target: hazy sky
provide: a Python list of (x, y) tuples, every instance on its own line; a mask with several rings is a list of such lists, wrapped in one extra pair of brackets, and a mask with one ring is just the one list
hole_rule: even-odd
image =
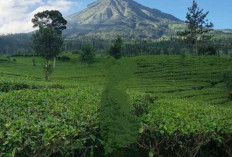
[[(13, 33), (25, 32), (29, 32), (33, 30), (32, 25), (30, 21), (34, 14), (40, 11), (47, 10), (56, 9), (62, 12), (64, 16), (74, 13), (83, 9), (90, 3), (97, 0), (0, 0), (0, 34)], [(197, 0), (197, 4), (206, 11), (210, 11), (208, 18), (210, 21), (214, 23), (216, 29), (225, 29), (229, 28), (232, 29), (232, 0)], [(185, 16), (187, 11), (187, 7), (191, 6), (193, 0), (134, 0), (148, 7), (158, 9), (166, 13), (169, 13), (173, 15), (182, 20), (185, 20)]]

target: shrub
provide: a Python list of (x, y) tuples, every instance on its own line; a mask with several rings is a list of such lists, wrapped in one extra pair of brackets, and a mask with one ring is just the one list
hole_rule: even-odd
[(81, 54), (81, 50), (74, 50), (70, 53), (75, 54)]
[(33, 60), (32, 58), (33, 66), (36, 66), (36, 62), (34, 58)]
[[(99, 120), (98, 112), (101, 95), (101, 90), (90, 88), (72, 88), (68, 89), (43, 89), (16, 91), (1, 94), (0, 99), (1, 103), (0, 108), (0, 156), (12, 156), (19, 157), (42, 156), (40, 157), (51, 156), (104, 156), (103, 152), (102, 139), (100, 135)], [(165, 156), (200, 156), (199, 152), (205, 152), (215, 148), (215, 156), (232, 156), (232, 137), (231, 108), (227, 109), (217, 106), (204, 105), (176, 99), (172, 100), (165, 99), (161, 100), (142, 94), (132, 92), (131, 95), (131, 103), (135, 106), (145, 106), (145, 112), (139, 117), (141, 121), (140, 135), (135, 143), (122, 150), (125, 156), (130, 151), (134, 151), (136, 155), (127, 155), (130, 156), (141, 156), (145, 157), (159, 154)]]
[(7, 82), (3, 81), (5, 82), (0, 82), (0, 91), (3, 92), (7, 92), (15, 90), (31, 89), (35, 89), (42, 88), (38, 85), (31, 84), (20, 82)]
[(223, 74), (223, 80), (225, 84), (227, 91), (229, 95), (228, 95), (231, 100), (232, 98), (232, 72), (227, 72)]
[(57, 156), (70, 156), (74, 155), (79, 156), (88, 155), (95, 146), (99, 144), (97, 118), (97, 104), (99, 101), (99, 92), (96, 90), (81, 89), (69, 90), (62, 90), (56, 89), (50, 90), (46, 89), (44, 90), (34, 90), (16, 91), (1, 95), (0, 116), (0, 156), (21, 156), (26, 157), (35, 156), (39, 156), (43, 157), (52, 155)]
[[(139, 143), (140, 146), (149, 150), (153, 154), (157, 156), (159, 155), (166, 156), (196, 156), (201, 149), (209, 147), (212, 142), (220, 145), (225, 142), (232, 140), (228, 135), (231, 135), (232, 131), (232, 127), (230, 115), (231, 115), (231, 110), (226, 111), (222, 108), (215, 106), (205, 106), (194, 103), (189, 104), (189, 101), (177, 100), (159, 100), (149, 106), (148, 113), (142, 117), (143, 122), (143, 126), (140, 131), (141, 135)], [(227, 142), (227, 147), (229, 147), (224, 149), (229, 151), (232, 145), (231, 143)]]
[(8, 61), (10, 61), (10, 56), (7, 56)]
[(57, 58), (58, 60), (63, 61), (70, 61), (72, 59), (70, 57), (66, 56), (63, 55), (63, 56)]
[(123, 45), (121, 37), (118, 37), (111, 46), (109, 52), (110, 56), (114, 57), (116, 59), (120, 59), (122, 56), (122, 43)]
[(124, 88), (120, 87), (121, 83), (131, 77), (133, 73), (134, 69), (136, 65), (132, 64), (126, 60), (121, 60), (121, 62), (116, 62), (112, 63), (110, 67), (109, 72), (107, 79), (107, 83), (102, 95), (101, 102), (99, 106), (100, 128), (100, 132), (102, 136), (105, 152), (106, 154), (113, 153), (114, 155), (118, 153), (119, 150), (124, 148), (135, 142), (138, 134), (139, 127), (139, 123), (137, 117), (133, 113), (133, 106), (129, 102), (129, 97), (126, 92), (126, 85), (124, 85)]
[(89, 64), (93, 64), (95, 60), (95, 51), (94, 53), (95, 50), (89, 45), (85, 45), (82, 50), (82, 52), (80, 56), (81, 63), (82, 62)]
[(217, 53), (217, 52), (216, 48), (213, 47), (209, 45), (202, 45), (204, 46), (200, 46), (198, 50), (200, 55), (216, 55)]

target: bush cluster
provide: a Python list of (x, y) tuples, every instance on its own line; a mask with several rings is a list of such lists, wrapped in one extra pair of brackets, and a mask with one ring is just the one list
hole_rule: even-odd
[(0, 156), (22, 156), (26, 157), (37, 156), (49, 156), (53, 155), (60, 156), (82, 155), (90, 153), (91, 149), (95, 148), (95, 145), (99, 142), (96, 136), (98, 134), (97, 115), (97, 104), (99, 101), (99, 92), (91, 90), (83, 89), (70, 90), (66, 91), (58, 89), (32, 90), (16, 91), (2, 95), (0, 99), (1, 103), (0, 108)]
[[(26, 157), (35, 156), (87, 156), (104, 156), (103, 141), (100, 133), (98, 112), (102, 91), (98, 89), (86, 88), (54, 89), (43, 89), (29, 89), (0, 94), (0, 156), (13, 156), (18, 157), (22, 156)], [(150, 95), (142, 94), (135, 92), (129, 92), (131, 103), (134, 107), (132, 112), (136, 113), (140, 120), (139, 136), (136, 142), (127, 147), (122, 149), (124, 156), (137, 156), (141, 157), (156, 156), (226, 156), (232, 156), (232, 130), (231, 109), (226, 110), (222, 107), (214, 106), (205, 104), (205, 105), (178, 99), (171, 100), (155, 98)]]
[(213, 154), (225, 156), (231, 156), (232, 140), (231, 136), (232, 130), (231, 110), (225, 110), (222, 108), (215, 106), (205, 105), (207, 106), (191, 103), (191, 105), (188, 101), (180, 100), (159, 100), (149, 106), (149, 113), (142, 116), (143, 126), (140, 131), (141, 135), (139, 142), (140, 146), (150, 151), (150, 153), (156, 156), (162, 155), (165, 156), (201, 156), (203, 152), (208, 154), (208, 156), (213, 156)]
[(63, 55), (63, 56), (57, 58), (58, 60), (63, 61), (70, 61), (72, 59), (70, 57), (66, 56)]

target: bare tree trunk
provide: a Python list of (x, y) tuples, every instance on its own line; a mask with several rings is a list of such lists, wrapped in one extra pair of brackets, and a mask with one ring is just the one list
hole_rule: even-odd
[(53, 68), (57, 67), (56, 66), (56, 57), (54, 57), (53, 64)]
[(45, 69), (45, 81), (49, 81), (49, 61), (46, 61), (46, 65), (44, 71)]
[(199, 55), (198, 51), (198, 47), (196, 45), (196, 55), (198, 56)]
[(198, 55), (198, 52), (196, 44), (193, 44), (193, 54)]
[(45, 76), (45, 81), (49, 81), (49, 72), (47, 70)]

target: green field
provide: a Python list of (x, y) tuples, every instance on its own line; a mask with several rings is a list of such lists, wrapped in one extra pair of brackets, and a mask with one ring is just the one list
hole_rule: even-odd
[[(106, 77), (109, 63), (112, 59), (105, 57), (97, 58), (95, 63), (91, 65), (87, 65), (80, 62), (78, 55), (68, 54), (62, 54), (70, 57), (71, 61), (64, 62), (58, 61), (50, 82), (44, 82), (43, 64), (46, 62), (41, 58), (35, 56), (36, 64), (34, 68), (32, 61), (33, 57), (14, 57), (8, 61), (4, 56), (0, 58), (0, 134), (0, 157), (5, 156), (89, 156), (101, 156), (101, 137), (99, 137), (98, 115), (97, 112), (101, 97), (101, 93), (106, 81)], [(128, 148), (124, 156), (147, 156), (152, 155), (175, 156), (217, 156), (221, 154), (228, 156), (232, 156), (232, 122), (231, 120), (232, 102), (228, 97), (225, 86), (222, 80), (222, 76), (223, 72), (228, 72), (232, 70), (230, 58), (226, 58), (199, 56), (140, 56), (129, 58), (139, 66), (131, 78), (122, 84), (128, 87), (128, 93), (131, 99), (131, 104), (134, 108), (141, 121), (138, 141), (132, 146)], [(16, 62), (12, 59), (15, 58)]]

